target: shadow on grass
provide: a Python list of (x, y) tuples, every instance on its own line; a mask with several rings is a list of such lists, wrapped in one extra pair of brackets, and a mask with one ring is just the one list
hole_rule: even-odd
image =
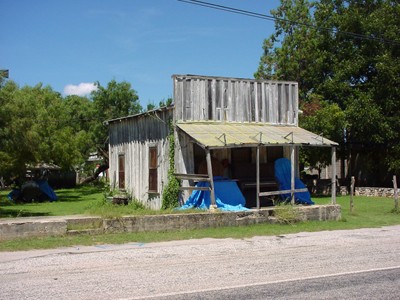
[(7, 209), (5, 210), (0, 208), (0, 218), (8, 218), (25, 217), (44, 216), (48, 216), (51, 215), (47, 212), (32, 212), (23, 210), (15, 209)]
[(87, 200), (87, 196), (91, 196), (90, 195), (102, 193), (104, 191), (100, 188), (83, 186), (81, 187), (77, 187), (73, 189), (66, 189), (56, 190), (55, 192), (58, 198), (58, 200), (56, 201), (63, 202), (74, 202)]
[(73, 202), (84, 201), (85, 199), (84, 197), (80, 196), (63, 195), (59, 195), (57, 192), (57, 195), (58, 199), (54, 202)]

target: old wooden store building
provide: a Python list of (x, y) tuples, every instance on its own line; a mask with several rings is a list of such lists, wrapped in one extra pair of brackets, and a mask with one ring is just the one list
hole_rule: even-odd
[[(212, 204), (214, 204), (214, 178), (218, 176), (227, 177), (236, 182), (245, 199), (247, 207), (259, 207), (264, 205), (263, 200), (266, 196), (279, 194), (274, 171), (274, 163), (278, 158), (287, 157), (291, 164), (289, 193), (293, 196), (295, 190), (294, 179), (298, 174), (298, 148), (303, 146), (322, 147), (331, 147), (332, 162), (336, 161), (335, 149), (337, 144), (321, 136), (298, 127), (298, 86), (297, 82), (261, 81), (249, 79), (188, 75), (173, 75), (173, 105), (164, 107), (143, 113), (107, 121), (109, 128), (109, 169), (111, 188), (123, 189), (150, 208), (159, 209), (162, 205), (162, 194), (167, 183), (170, 157), (170, 137), (172, 132), (174, 143), (174, 172), (180, 178), (182, 186), (187, 187), (182, 193), (182, 202), (189, 197), (196, 180), (208, 180)], [(332, 200), (334, 203), (336, 170), (332, 170)]]

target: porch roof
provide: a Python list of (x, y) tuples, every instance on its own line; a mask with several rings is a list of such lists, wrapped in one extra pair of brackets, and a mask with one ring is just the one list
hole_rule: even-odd
[(275, 125), (263, 123), (258, 123), (220, 122), (208, 122), (200, 121), (198, 122), (179, 122), (175, 125), (196, 141), (200, 146), (211, 149), (216, 148), (252, 146), (262, 145), (269, 146), (293, 144), (298, 145), (319, 146), (328, 147), (337, 146), (337, 143), (299, 127), (287, 125)]

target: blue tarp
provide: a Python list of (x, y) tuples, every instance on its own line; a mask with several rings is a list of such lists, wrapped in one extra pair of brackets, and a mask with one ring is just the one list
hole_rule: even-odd
[[(277, 181), (279, 186), (279, 190), (291, 190), (291, 165), (290, 161), (286, 158), (280, 158), (275, 161), (275, 177)], [(312, 205), (315, 203), (311, 199), (311, 194), (308, 191), (304, 192), (295, 192), (295, 203)], [(295, 177), (295, 188), (298, 189), (302, 188), (306, 188), (306, 186), (299, 178)], [(290, 199), (291, 194), (284, 194), (280, 196), (284, 200)]]
[[(218, 209), (226, 211), (240, 211), (249, 210), (244, 206), (246, 201), (238, 186), (236, 182), (231, 180), (220, 177), (214, 177), (214, 188), (215, 198), (216, 204)], [(184, 205), (177, 209), (188, 209), (192, 208), (207, 209), (209, 208), (211, 202), (210, 197), (210, 191), (194, 190)], [(195, 185), (198, 187), (209, 187), (209, 182), (200, 182)]]
[(39, 186), (40, 190), (51, 200), (49, 201), (54, 201), (58, 199), (56, 194), (53, 189), (49, 185), (47, 180), (36, 180), (36, 182)]
[(40, 195), (40, 199), (44, 198), (48, 199), (52, 202), (58, 199), (56, 194), (53, 189), (49, 185), (47, 180), (41, 180), (43, 179), (39, 180), (29, 181), (22, 185), (21, 189), (14, 189), (8, 194), (8, 198), (11, 200), (17, 200), (24, 196), (24, 189), (27, 188), (39, 190), (42, 194)]

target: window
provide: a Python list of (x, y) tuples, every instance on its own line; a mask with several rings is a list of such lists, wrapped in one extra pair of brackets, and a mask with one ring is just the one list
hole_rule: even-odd
[(118, 179), (119, 189), (124, 189), (125, 187), (125, 156), (124, 154), (120, 154), (118, 157)]
[(158, 178), (157, 167), (157, 159), (158, 155), (157, 151), (157, 147), (153, 146), (155, 147), (149, 147), (149, 192), (153, 193), (157, 193), (158, 191), (158, 183), (157, 176)]

